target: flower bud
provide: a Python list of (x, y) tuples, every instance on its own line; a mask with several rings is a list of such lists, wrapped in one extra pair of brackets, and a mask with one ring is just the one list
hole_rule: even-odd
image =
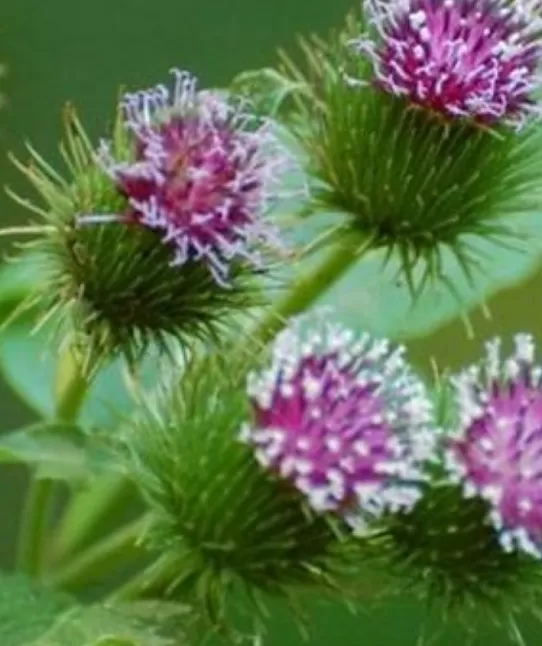
[(451, 252), (470, 279), (479, 262), (470, 246), (474, 236), (500, 242), (517, 235), (516, 217), (538, 208), (539, 174), (542, 152), (540, 128), (536, 122), (541, 110), (536, 95), (539, 82), (538, 66), (542, 55), (540, 19), (529, 14), (520, 0), (447, 0), (441, 3), (422, 0), (365, 1), (361, 21), (351, 18), (345, 30), (325, 42), (319, 39), (302, 43), (308, 63), (302, 71), (286, 60), (286, 72), (303, 86), (297, 97), (295, 115), (288, 118), (306, 155), (306, 167), (312, 179), (312, 209), (343, 213), (345, 235), (359, 235), (360, 247), (384, 248), (399, 259), (404, 277), (414, 291), (429, 278), (449, 280), (443, 271), (444, 258)]
[(19, 165), (47, 204), (37, 210), (48, 225), (35, 245), (44, 265), (43, 296), (50, 311), (59, 309), (81, 348), (90, 356), (122, 354), (132, 362), (153, 342), (164, 348), (172, 338), (186, 342), (193, 338), (214, 336), (223, 325), (231, 320), (231, 313), (261, 302), (261, 295), (254, 277), (267, 268), (266, 252), (279, 244), (276, 230), (264, 217), (288, 159), (275, 137), (270, 123), (252, 116), (246, 104), (216, 92), (197, 90), (195, 79), (185, 72), (176, 72), (173, 90), (162, 86), (123, 96), (113, 135), (95, 150), (73, 111), (68, 111), (63, 153), (71, 178), (61, 178), (33, 149), (31, 166)]

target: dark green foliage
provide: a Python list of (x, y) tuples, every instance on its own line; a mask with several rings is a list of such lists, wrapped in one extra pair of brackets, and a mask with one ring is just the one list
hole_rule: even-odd
[[(300, 145), (306, 154), (307, 169), (313, 180), (312, 196), (314, 210), (337, 211), (345, 213), (345, 227), (359, 233), (360, 245), (369, 240), (374, 247), (383, 247), (400, 255), (404, 275), (412, 287), (412, 270), (419, 259), (426, 264), (425, 278), (447, 279), (442, 272), (442, 251), (450, 248), (469, 277), (479, 262), (469, 247), (469, 236), (479, 236), (501, 242), (515, 242), (513, 226), (506, 218), (537, 209), (541, 205), (540, 180), (542, 168), (542, 137), (539, 125), (528, 126), (520, 133), (505, 127), (485, 129), (465, 120), (451, 121), (384, 92), (374, 86), (372, 66), (355, 51), (350, 41), (363, 33), (364, 26), (351, 16), (345, 31), (334, 35), (327, 44), (317, 39), (301, 42), (307, 62), (301, 72), (286, 58), (286, 70), (294, 81), (305, 84), (297, 96), (297, 113), (293, 127)], [(346, 81), (346, 76), (365, 82), (364, 86), (353, 86)]]
[(151, 533), (151, 543), (156, 550), (172, 557), (175, 566), (171, 576), (173, 586), (189, 592), (189, 598), (197, 597), (206, 607), (212, 619), (217, 622), (223, 615), (232, 587), (238, 587), (255, 600), (258, 591), (289, 596), (295, 588), (304, 587), (340, 592), (345, 597), (349, 591), (341, 586), (342, 576), (348, 572), (357, 547), (342, 539), (327, 518), (316, 515), (306, 508), (299, 494), (282, 481), (269, 475), (258, 465), (249, 449), (238, 440), (242, 424), (250, 418), (244, 387), (217, 357), (194, 361), (183, 375), (178, 375), (154, 398), (144, 397), (146, 412), (138, 414), (126, 439), (133, 476), (154, 511), (155, 525)]
[[(66, 138), (63, 156), (71, 174), (69, 182), (63, 179), (32, 149), (32, 166), (18, 165), (44, 199), (46, 207), (41, 213), (47, 224), (47, 229), (32, 245), (42, 269), (41, 300), (47, 312), (61, 311), (60, 319), (85, 357), (90, 360), (122, 354), (131, 363), (135, 362), (152, 342), (167, 350), (169, 339), (175, 339), (186, 345), (190, 340), (214, 338), (230, 323), (232, 313), (261, 303), (261, 294), (252, 272), (241, 265), (234, 269), (230, 288), (219, 287), (203, 263), (188, 263), (182, 267), (171, 266), (172, 253), (157, 234), (143, 227), (120, 223), (77, 225), (77, 216), (88, 214), (123, 214), (126, 205), (125, 199), (94, 161), (94, 149), (73, 111), (68, 111), (66, 118)], [(114, 154), (121, 159), (130, 158), (131, 148), (120, 116), (114, 131)]]

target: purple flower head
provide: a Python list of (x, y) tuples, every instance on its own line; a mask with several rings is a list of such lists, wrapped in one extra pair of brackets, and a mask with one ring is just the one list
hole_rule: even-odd
[(241, 439), (254, 447), (256, 458), (263, 466), (289, 481), (307, 497), (312, 507), (319, 511), (334, 511), (343, 514), (356, 529), (363, 529), (367, 519), (376, 517), (385, 511), (408, 508), (419, 498), (419, 484), (424, 479), (423, 464), (432, 454), (434, 443), (430, 427), (431, 407), (422, 384), (413, 375), (404, 360), (402, 347), (391, 347), (389, 341), (372, 339), (366, 334), (357, 339), (351, 331), (320, 317), (318, 324), (310, 333), (301, 329), (303, 318), (296, 320), (278, 336), (273, 348), (271, 364), (264, 371), (250, 375), (248, 391), (254, 408), (254, 421), (243, 429)]
[(207, 263), (217, 282), (226, 286), (231, 262), (241, 260), (260, 267), (261, 258), (257, 248), (260, 244), (279, 245), (276, 229), (262, 220), (262, 215), (269, 207), (271, 195), (276, 195), (278, 182), (289, 161), (271, 128), (271, 124), (256, 118), (242, 101), (230, 101), (218, 92), (198, 91), (196, 79), (186, 72), (174, 71), (175, 83), (172, 91), (162, 85), (124, 97), (125, 122), (135, 142), (135, 159), (129, 162), (113, 158), (111, 142), (102, 142), (98, 157), (101, 164), (130, 202), (128, 212), (120, 215), (86, 216), (87, 221), (122, 220), (139, 224), (159, 232), (173, 251), (173, 263), (181, 265), (190, 260), (201, 260)]
[(517, 335), (515, 354), (505, 362), (500, 359), (500, 340), (495, 340), (487, 344), (487, 355), (483, 364), (472, 367), (454, 379), (460, 416), (459, 427), (450, 440), (446, 457), (447, 466), (452, 480), (462, 483), (466, 496), (479, 496), (487, 500), (491, 507), (490, 518), (499, 533), (502, 546), (508, 551), (519, 549), (539, 558), (542, 554), (542, 369), (534, 364), (534, 342), (528, 334)]
[(540, 83), (538, 67), (542, 54), (540, 0), (365, 0), (364, 4), (370, 24), (375, 27), (376, 38), (365, 36), (354, 42), (355, 46), (373, 62), (377, 85), (386, 92), (405, 98), (415, 104), (452, 118), (465, 117), (486, 125), (501, 122), (520, 127), (529, 115), (540, 115), (541, 109), (532, 96)]

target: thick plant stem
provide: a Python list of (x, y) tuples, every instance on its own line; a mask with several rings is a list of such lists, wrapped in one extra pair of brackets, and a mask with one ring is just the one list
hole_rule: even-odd
[(61, 356), (59, 361), (56, 381), (55, 385), (56, 407), (56, 419), (68, 422), (72, 422), (76, 420), (78, 416), (82, 405), (86, 396), (92, 380), (92, 375), (96, 373), (84, 368), (74, 351), (68, 347)]
[[(56, 483), (53, 479), (40, 478), (38, 474), (33, 474), (23, 511), (19, 536), (17, 561), (19, 569), (32, 576), (38, 576), (42, 573), (47, 544), (47, 531), (51, 513), (56, 497)], [(90, 379), (82, 373), (80, 365), (71, 348), (68, 348), (61, 357), (59, 362), (56, 387), (56, 419), (65, 422), (71, 422), (76, 419), (90, 383)]]
[(124, 564), (129, 563), (143, 556), (147, 552), (139, 545), (139, 540), (144, 533), (148, 523), (148, 517), (143, 517), (119, 529), (91, 547), (75, 558), (67, 566), (51, 575), (47, 580), (48, 584), (75, 592), (91, 582), (102, 578)]
[(133, 495), (134, 488), (132, 482), (121, 475), (115, 474), (102, 477), (91, 489), (77, 493), (69, 503), (58, 529), (53, 548), (54, 559), (58, 562), (77, 552), (83, 544), (94, 539), (99, 532), (103, 524), (118, 510), (122, 510), (130, 500)]
[(141, 572), (137, 574), (111, 594), (108, 600), (113, 603), (122, 603), (136, 600), (147, 597), (159, 596), (163, 591), (172, 581), (172, 564), (170, 558), (165, 555)]
[(41, 479), (34, 476), (30, 482), (25, 501), (20, 529), (17, 561), (19, 569), (32, 576), (39, 575), (42, 569), (43, 543), (48, 523), (51, 504), (54, 498), (55, 488), (55, 481), (48, 479)]
[(273, 339), (278, 332), (285, 326), (290, 318), (301, 313), (313, 304), (338, 280), (357, 262), (365, 251), (370, 248), (370, 243), (360, 244), (359, 239), (355, 241), (345, 241), (333, 247), (325, 258), (314, 270), (298, 278), (285, 296), (255, 330), (254, 338), (257, 343), (263, 346)]

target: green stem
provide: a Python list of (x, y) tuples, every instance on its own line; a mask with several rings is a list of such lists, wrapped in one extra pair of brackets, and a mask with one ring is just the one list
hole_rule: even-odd
[(51, 504), (54, 499), (55, 481), (48, 479), (41, 479), (33, 476), (27, 492), (21, 521), (17, 560), (19, 569), (30, 575), (39, 575), (42, 567), (43, 544), (49, 519)]
[(138, 600), (142, 598), (161, 594), (164, 588), (168, 586), (172, 580), (172, 563), (169, 557), (165, 555), (142, 571), (137, 574), (111, 594), (108, 601), (112, 603), (121, 603)]
[(268, 316), (263, 320), (254, 333), (255, 340), (260, 344), (264, 345), (273, 339), (278, 332), (285, 326), (290, 318), (303, 312), (315, 302), (358, 261), (361, 255), (370, 247), (370, 242), (360, 246), (359, 238), (356, 242), (345, 241), (333, 247), (320, 265), (311, 272), (297, 279), (282, 301), (278, 303)]
[(139, 544), (139, 540), (144, 533), (149, 521), (148, 517), (144, 516), (117, 530), (76, 557), (65, 567), (54, 573), (47, 581), (51, 585), (72, 591), (76, 591), (91, 582), (106, 576), (121, 565), (132, 562), (147, 553)]
[[(33, 474), (24, 506), (19, 535), (17, 560), (19, 569), (30, 575), (38, 576), (42, 573), (47, 544), (47, 531), (57, 492), (56, 481), (48, 478), (40, 478), (38, 474)], [(75, 421), (90, 383), (89, 379), (82, 374), (79, 363), (75, 357), (72, 350), (68, 349), (61, 357), (59, 362), (56, 387), (56, 419), (65, 422)]]
[(115, 512), (124, 509), (134, 492), (133, 484), (125, 477), (115, 474), (102, 477), (89, 489), (76, 494), (70, 502), (59, 525), (53, 548), (55, 561), (60, 562), (70, 555), (74, 553), (86, 542), (93, 540), (99, 532), (103, 525)]
[[(55, 387), (56, 403), (56, 419), (68, 422), (72, 422), (76, 420), (79, 414), (80, 410), (92, 381), (91, 375), (88, 370), (84, 370), (79, 360), (72, 349), (68, 348), (61, 356), (59, 362)], [(94, 370), (91, 374), (95, 374)]]

